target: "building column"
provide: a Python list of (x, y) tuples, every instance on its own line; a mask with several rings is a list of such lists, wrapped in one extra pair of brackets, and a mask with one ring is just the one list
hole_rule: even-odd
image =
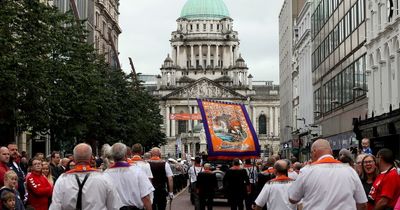
[(270, 135), (272, 132), (275, 137), (274, 129), (272, 128), (274, 128), (273, 115), (273, 107), (269, 107), (269, 129), (268, 134)]
[(219, 47), (220, 46), (216, 45), (216, 53), (214, 57), (214, 64), (215, 66), (219, 66)]
[[(196, 106), (194, 106), (194, 113), (197, 114), (198, 113), (198, 109), (197, 111), (198, 107)], [(198, 120), (195, 120), (194, 122), (194, 126), (196, 126), (198, 124)]]
[(229, 45), (229, 51), (230, 49), (229, 53), (230, 59), (229, 57), (230, 62), (230, 65), (233, 65), (234, 61), (233, 60), (233, 55), (234, 57), (233, 52), (233, 46), (231, 45)]
[(256, 108), (253, 104), (252, 110), (253, 114), (252, 112), (252, 122), (253, 126), (257, 133), (259, 133), (259, 132), (256, 119)]
[(176, 53), (175, 46), (173, 45), (171, 45), (171, 50), (172, 54), (171, 52), (171, 58), (175, 63), (174, 64), (176, 65)]
[(166, 136), (169, 137), (170, 137), (170, 115), (169, 117), (170, 113), (170, 106), (168, 105), (165, 106), (166, 112), (166, 117), (165, 115), (166, 121)]
[(177, 66), (178, 64), (180, 67), (180, 63), (177, 63), (181, 60), (179, 59), (180, 55), (180, 47), (181, 46), (177, 45), (177, 51), (176, 49), (177, 54), (176, 57), (176, 61), (175, 61)]
[(279, 132), (278, 126), (279, 124), (279, 119), (278, 121), (279, 117), (279, 108), (277, 107), (275, 107), (275, 112), (274, 116), (275, 120), (275, 126), (274, 124), (275, 130), (274, 135), (278, 136)]
[[(192, 127), (192, 121), (191, 117), (190, 117), (188, 121), (188, 130), (189, 130), (193, 132)], [(192, 113), (192, 106), (188, 106), (189, 110), (189, 114), (191, 115)]]
[(191, 49), (191, 66), (195, 67), (193, 66), (195, 66), (195, 61), (194, 46), (192, 45), (190, 45)]
[(207, 48), (207, 60), (206, 67), (212, 64), (210, 64), (211, 54), (211, 48), (209, 47), (211, 47), (208, 43)]
[[(172, 120), (171, 125), (172, 130), (171, 131), (171, 137), (175, 137), (175, 131), (176, 129), (175, 124), (175, 120)], [(173, 115), (175, 112), (175, 107), (173, 104), (171, 112)]]
[(203, 65), (202, 62), (203, 64), (202, 57), (202, 46), (200, 43), (199, 48), (199, 65), (202, 66)]

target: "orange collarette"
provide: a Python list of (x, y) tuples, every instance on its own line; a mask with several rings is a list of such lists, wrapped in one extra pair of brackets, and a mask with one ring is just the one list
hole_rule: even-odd
[(76, 165), (75, 168), (65, 173), (69, 173), (67, 174), (71, 173), (84, 172), (96, 171), (98, 170), (94, 169), (89, 165)]
[(161, 158), (159, 157), (151, 157), (150, 160), (161, 160)]
[(312, 163), (313, 164), (318, 164), (333, 163), (341, 163), (341, 162), (337, 160), (332, 157), (326, 157), (324, 158), (323, 158), (319, 160)]
[(282, 176), (277, 176), (277, 177), (271, 180), (272, 181), (290, 181), (294, 180), (284, 175), (280, 175)]
[(135, 154), (132, 158), (128, 159), (128, 163), (133, 163), (139, 161), (143, 160), (142, 159), (140, 156), (136, 155)]

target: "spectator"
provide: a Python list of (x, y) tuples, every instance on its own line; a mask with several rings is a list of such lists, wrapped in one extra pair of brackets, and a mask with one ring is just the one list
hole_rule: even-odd
[(66, 171), (67, 172), (74, 169), (76, 164), (75, 164), (74, 160), (70, 160), (67, 164)]
[(379, 173), (379, 170), (376, 165), (376, 159), (373, 155), (369, 154), (365, 154), (361, 164), (362, 166), (362, 172), (360, 177), (367, 197), (368, 197), (368, 206), (369, 206), (374, 203), (373, 202), (368, 196), (374, 182)]
[[(16, 189), (18, 181), (18, 177), (16, 173), (12, 170), (10, 170), (6, 172), (4, 178), (4, 184), (5, 184), (0, 190), (0, 195), (4, 193), (5, 192), (10, 192), (14, 194), (15, 198), (15, 209), (18, 210), (24, 210), (25, 208), (24, 209), (23, 199), (21, 199), (20, 195)], [(3, 205), (3, 210), (5, 209)]]
[(66, 172), (67, 165), (70, 160), (69, 158), (62, 158), (61, 161), (60, 165), (58, 166), (58, 170), (60, 174), (60, 175), (65, 172)]
[(111, 148), (111, 153), (112, 157), (115, 162), (114, 166), (108, 169), (104, 172), (105, 176), (116, 186), (117, 193), (120, 198), (123, 205), (122, 209), (123, 208), (128, 209), (147, 209), (151, 210), (152, 206), (150, 198), (150, 193), (154, 191), (154, 189), (150, 181), (147, 176), (142, 169), (138, 166), (131, 166), (127, 161), (127, 148), (125, 144), (119, 143), (115, 143)]
[(45, 176), (43, 176), (42, 171), (42, 161), (39, 159), (33, 159), (32, 164), (32, 169), (31, 173), (27, 175), (26, 182), (28, 194), (28, 199), (27, 203), (31, 206), (36, 210), (47, 210), (49, 205), (49, 200), (47, 200), (51, 197), (52, 193), (52, 187)]
[(360, 177), (363, 171), (362, 162), (363, 158), (368, 154), (364, 153), (361, 153), (363, 154), (359, 154), (356, 158), (355, 170)]
[(51, 172), (51, 168), (49, 162), (44, 161), (43, 163), (42, 161), (42, 174), (46, 177), (49, 182), (51, 186), (54, 186), (54, 179)]
[(368, 138), (364, 138), (363, 140), (362, 138), (362, 144), (361, 142), (362, 149), (361, 153), (372, 154), (372, 149), (370, 147), (370, 140)]
[(1, 193), (2, 209), (5, 210), (14, 210), (16, 209), (16, 205), (15, 194), (13, 192), (7, 191), (3, 191), (5, 192)]
[(18, 148), (16, 144), (14, 143), (9, 143), (7, 147), (9, 149), (10, 155), (10, 160), (8, 164), (9, 169), (13, 170), (17, 175), (18, 177), (18, 189), (19, 195), (20, 195), (24, 196), (26, 191), (25, 188), (24, 181), (25, 183), (25, 175), (19, 163), (20, 163), (20, 155), (18, 152)]
[[(156, 147), (151, 149), (151, 158), (149, 161), (151, 169), (153, 176), (153, 180), (152, 180), (154, 188), (155, 187), (153, 204), (152, 208), (156, 210), (165, 210), (167, 201), (166, 200), (166, 195), (172, 200), (174, 196), (173, 193), (173, 174), (170, 167), (168, 163), (161, 159), (161, 153), (159, 148)], [(166, 188), (168, 185), (168, 193)]]
[(60, 163), (61, 158), (60, 156), (60, 152), (56, 151), (54, 151), (51, 153), (50, 160), (50, 166), (52, 174), (53, 177), (55, 181), (56, 181), (59, 176), (61, 174), (58, 167)]
[(108, 181), (102, 173), (94, 169), (90, 165), (92, 150), (88, 144), (81, 143), (74, 147), (74, 159), (77, 165), (75, 169), (61, 175), (55, 184), (52, 202), (50, 206), (50, 210), (70, 209), (93, 210), (119, 210), (122, 206), (122, 204), (115, 189), (113, 184)]
[(228, 199), (228, 202), (231, 208), (231, 210), (238, 210), (236, 209), (243, 210), (244, 208), (243, 203), (245, 198), (250, 192), (250, 185), (249, 178), (246, 171), (240, 167), (240, 162), (237, 158), (233, 160), (233, 167), (230, 168), (226, 173), (224, 177), (224, 185)]
[(38, 159), (42, 161), (45, 161), (45, 158), (43, 153), (36, 153), (34, 157), (36, 159)]
[(289, 189), (289, 198), (291, 203), (295, 204), (302, 200), (304, 205), (303, 210), (318, 209), (340, 210), (345, 209), (366, 209), (367, 198), (363, 189), (362, 184), (355, 170), (348, 165), (334, 159), (332, 155), (332, 150), (328, 141), (323, 139), (319, 139), (312, 144), (311, 149), (311, 155), (314, 163), (310, 166), (302, 170), (296, 180)]
[(288, 161), (278, 160), (274, 166), (276, 178), (269, 181), (265, 184), (261, 192), (255, 201), (256, 205), (256, 210), (261, 210), (266, 205), (268, 209), (291, 210), (296, 210), (296, 205), (290, 204), (288, 196), (288, 190), (292, 184), (294, 180), (288, 177), (288, 167), (289, 169)]
[(339, 153), (339, 159), (342, 163), (346, 163), (350, 165), (352, 167), (354, 167), (354, 161), (352, 155), (352, 154), (349, 150), (345, 149), (341, 149)]
[(377, 164), (381, 173), (378, 176), (375, 180), (371, 189), (369, 196), (373, 201), (369, 207), (369, 209), (381, 209), (394, 208), (395, 205), (400, 194), (400, 177), (394, 164), (394, 156), (392, 151), (388, 149), (384, 148), (379, 150), (377, 154)]
[(10, 159), (10, 155), (9, 151), (7, 147), (0, 147), (0, 187), (4, 186), (4, 175), (9, 169), (7, 165), (8, 164)]
[(197, 195), (198, 193), (200, 210), (205, 210), (206, 205), (208, 210), (212, 210), (213, 206), (213, 200), (216, 189), (217, 190), (218, 186), (216, 174), (214, 173), (210, 170), (211, 166), (209, 163), (205, 163), (207, 164), (204, 164), (204, 170), (201, 172), (199, 172), (197, 178), (196, 191)]

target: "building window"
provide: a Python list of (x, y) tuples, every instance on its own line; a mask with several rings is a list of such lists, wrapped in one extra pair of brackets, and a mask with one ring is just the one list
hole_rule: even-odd
[(206, 31), (206, 24), (203, 24), (203, 31)]
[(210, 24), (210, 30), (213, 31), (213, 24)]
[(186, 133), (187, 129), (187, 121), (182, 120), (178, 120), (178, 134)]
[(260, 114), (259, 121), (259, 134), (267, 134), (267, 128), (266, 117), (263, 113), (261, 116)]
[(107, 26), (105, 21), (103, 21), (102, 29), (103, 35), (104, 37), (106, 34), (106, 30)]
[(196, 29), (198, 32), (199, 28), (199, 24), (196, 24)]

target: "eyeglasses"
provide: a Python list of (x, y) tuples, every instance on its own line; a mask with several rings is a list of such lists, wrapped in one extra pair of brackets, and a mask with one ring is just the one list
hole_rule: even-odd
[(364, 161), (364, 164), (371, 164), (375, 162), (376, 161), (371, 160), (369, 161)]

